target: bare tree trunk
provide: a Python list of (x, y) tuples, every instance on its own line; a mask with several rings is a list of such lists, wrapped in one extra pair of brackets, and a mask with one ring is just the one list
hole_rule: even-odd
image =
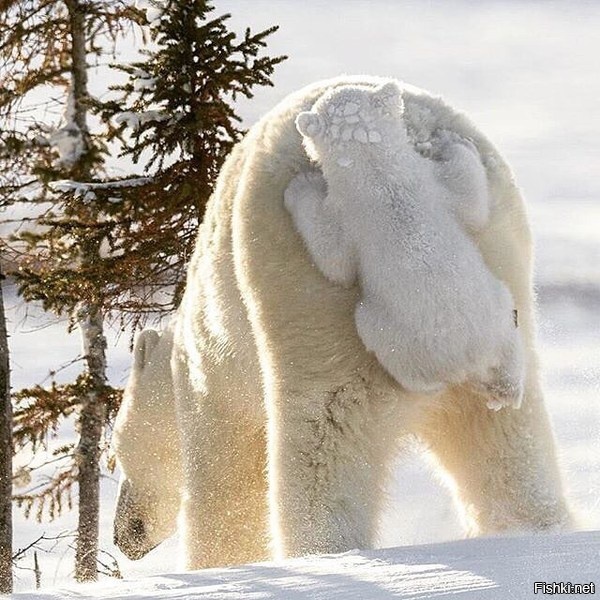
[(10, 389), (9, 352), (1, 282), (4, 276), (0, 273), (0, 594), (8, 594), (12, 592), (12, 447), (12, 413)]
[(97, 566), (99, 523), (99, 515), (100, 445), (105, 418), (105, 404), (101, 395), (106, 382), (106, 363), (105, 356), (106, 342), (103, 332), (103, 316), (101, 310), (96, 307), (81, 306), (78, 311), (77, 317), (81, 332), (86, 359), (90, 390), (82, 402), (79, 421), (80, 436), (77, 451), (78, 463), (79, 513), (75, 576), (78, 581), (97, 580)]
[(37, 551), (34, 551), (34, 568), (35, 584), (35, 588), (40, 590), (41, 586), (41, 570), (39, 564)]
[[(101, 307), (93, 304), (81, 304), (75, 316), (81, 331), (89, 387), (89, 391), (82, 400), (79, 419), (79, 441), (77, 449), (79, 501), (78, 530), (76, 550), (75, 578), (79, 581), (97, 580), (97, 567), (99, 524), (100, 445), (105, 419), (105, 405), (103, 393), (106, 382), (106, 340), (104, 334), (104, 321)], [(80, 131), (86, 151), (89, 147), (89, 132), (87, 122), (88, 81), (87, 76), (85, 24), (85, 8), (81, 0), (65, 0), (69, 15), (72, 43), (72, 75), (71, 90), (74, 112), (73, 118)], [(100, 259), (98, 244), (93, 239), (81, 251), (82, 268), (94, 265)], [(85, 150), (76, 171), (78, 177), (86, 179), (91, 176), (85, 166)]]

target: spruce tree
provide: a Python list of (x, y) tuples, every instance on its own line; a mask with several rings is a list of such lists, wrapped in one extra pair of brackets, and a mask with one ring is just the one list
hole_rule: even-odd
[[(41, 448), (65, 418), (77, 416), (80, 436), (76, 449), (67, 444), (55, 450), (62, 466), (45, 488), (16, 495), (18, 504), (54, 516), (70, 503), (71, 488), (76, 478), (79, 484), (79, 521), (76, 576), (81, 580), (96, 578), (99, 463), (102, 429), (117, 409), (121, 393), (107, 385), (104, 328), (106, 318), (120, 319), (121, 325), (137, 325), (146, 315), (172, 311), (184, 283), (186, 265), (206, 203), (227, 154), (244, 133), (234, 107), (238, 96), (251, 97), (254, 85), (270, 85), (274, 66), (286, 58), (260, 55), (274, 27), (253, 35), (248, 29), (240, 39), (226, 27), (228, 14), (211, 19), (211, 2), (172, 0), (154, 4), (146, 14), (123, 2), (68, 0), (29, 0), (1, 4), (0, 58), (9, 67), (0, 96), (0, 116), (11, 126), (0, 132), (0, 203), (28, 202), (39, 205), (34, 228), (21, 228), (14, 238), (13, 251), (18, 252), (18, 270), (14, 273), (24, 299), (41, 301), (44, 309), (69, 316), (72, 327), (79, 327), (83, 338), (85, 370), (75, 383), (29, 389), (15, 395), (15, 447)], [(90, 94), (87, 78), (90, 64), (104, 53), (108, 41), (133, 22), (147, 25), (152, 44), (142, 61), (117, 67), (128, 81), (114, 88), (112, 99), (101, 102)], [(64, 90), (62, 123), (57, 126), (36, 120), (19, 121), (30, 107), (24, 99), (31, 91)], [(122, 154), (142, 163), (144, 170), (121, 180), (109, 179), (104, 167), (110, 141), (120, 143)]]
[(272, 86), (271, 76), (276, 65), (285, 60), (285, 56), (269, 57), (261, 53), (268, 37), (277, 30), (276, 26), (254, 34), (247, 28), (240, 40), (227, 26), (229, 14), (214, 16), (212, 2), (201, 0), (180, 1), (166, 0), (152, 3), (147, 13), (152, 49), (143, 51), (144, 60), (116, 67), (128, 77), (124, 84), (112, 87), (117, 95), (113, 100), (95, 105), (95, 109), (111, 130), (111, 138), (121, 141), (121, 155), (143, 165), (145, 178), (133, 180), (134, 185), (119, 182), (92, 190), (105, 205), (112, 204), (111, 219), (115, 227), (107, 238), (119, 259), (106, 267), (119, 271), (107, 276), (114, 282), (121, 281), (120, 298), (123, 316), (131, 309), (136, 320), (146, 310), (170, 312), (176, 307), (184, 284), (187, 262), (193, 250), (198, 227), (222, 164), (233, 146), (244, 134), (235, 105), (238, 97), (252, 98), (254, 86)]
[[(101, 237), (94, 235), (73, 235), (73, 224), (88, 223), (91, 233), (101, 216), (96, 207), (53, 193), (51, 182), (62, 177), (86, 182), (102, 173), (106, 148), (101, 136), (93, 136), (89, 127), (90, 96), (88, 82), (89, 63), (105, 54), (108, 43), (141, 15), (124, 1), (44, 0), (27, 0), (22, 2), (8, 1), (0, 5), (0, 56), (3, 66), (0, 112), (3, 122), (0, 155), (6, 175), (0, 185), (0, 195), (5, 206), (24, 202), (45, 203), (43, 218), (37, 218), (38, 230), (16, 236), (26, 257), (20, 262), (21, 291), (27, 299), (41, 300), (46, 308), (69, 315), (72, 325), (79, 327), (82, 335), (84, 370), (70, 396), (60, 387), (50, 402), (40, 403), (41, 394), (31, 393), (22, 407), (17, 406), (15, 436), (17, 446), (43, 432), (48, 405), (55, 406), (50, 428), (76, 404), (79, 440), (75, 448), (64, 448), (64, 457), (72, 459), (42, 492), (20, 499), (29, 504), (37, 499), (42, 507), (48, 497), (60, 508), (62, 495), (69, 491), (76, 477), (79, 499), (75, 575), (81, 581), (96, 578), (99, 510), (99, 465), (101, 438), (107, 412), (107, 399), (111, 394), (107, 385), (106, 370), (102, 283), (85, 278), (82, 284), (73, 275), (80, 271), (89, 274), (100, 260)], [(63, 104), (62, 124), (48, 135), (50, 127), (38, 121), (39, 108), (37, 96), (58, 94)], [(49, 111), (52, 102), (42, 102)]]

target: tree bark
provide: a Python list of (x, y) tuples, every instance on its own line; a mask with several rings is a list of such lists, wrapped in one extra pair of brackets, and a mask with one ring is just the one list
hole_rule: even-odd
[(82, 400), (79, 419), (79, 442), (77, 447), (79, 503), (78, 531), (76, 549), (75, 577), (79, 581), (88, 581), (97, 579), (97, 566), (99, 523), (100, 444), (105, 420), (105, 405), (101, 396), (102, 390), (106, 383), (106, 361), (105, 356), (106, 342), (103, 330), (104, 325), (102, 312), (98, 307), (80, 306), (77, 315), (78, 323), (81, 331), (90, 390)]
[(0, 271), (0, 594), (8, 594), (12, 592), (12, 448), (12, 412), (10, 388), (9, 352), (2, 289), (1, 285), (3, 276)]
[[(79, 417), (79, 440), (77, 448), (79, 499), (78, 529), (76, 549), (75, 578), (79, 581), (97, 580), (97, 568), (99, 521), (100, 444), (105, 420), (105, 405), (102, 394), (106, 381), (106, 344), (103, 313), (100, 305), (87, 303), (79, 306), (75, 315), (81, 332), (89, 387), (89, 391), (81, 401)], [(86, 152), (89, 148), (88, 110), (87, 106), (88, 92), (86, 39), (85, 30), (85, 9), (81, 0), (64, 0), (68, 10), (72, 43), (72, 71), (71, 92), (73, 97), (74, 113), (73, 118), (79, 129), (85, 145), (83, 160), (73, 171), (83, 180), (89, 179), (91, 174), (85, 166)], [(94, 265), (100, 260), (98, 243), (92, 239), (82, 248), (81, 255), (82, 268)]]

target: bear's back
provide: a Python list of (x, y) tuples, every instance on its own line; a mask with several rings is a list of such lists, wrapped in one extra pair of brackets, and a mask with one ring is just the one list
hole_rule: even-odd
[[(197, 385), (233, 386), (240, 391), (240, 408), (263, 416), (254, 395), (261, 395), (263, 374), (272, 368), (271, 344), (304, 344), (319, 331), (323, 338), (332, 340), (332, 361), (336, 361), (336, 346), (356, 337), (353, 314), (358, 293), (330, 284), (312, 264), (283, 204), (283, 192), (296, 173), (314, 167), (307, 156), (294, 122), (299, 113), (310, 109), (318, 98), (331, 87), (352, 84), (376, 86), (387, 80), (368, 77), (341, 77), (312, 85), (291, 94), (256, 123), (232, 152), (220, 174), (215, 192), (208, 203), (205, 220), (199, 231), (197, 247), (189, 267), (188, 282), (181, 308), (178, 342), (188, 356), (191, 379), (198, 378)], [(411, 138), (426, 146), (429, 127), (447, 128), (473, 140), (487, 169), (493, 206), (490, 229), (482, 233), (478, 241), (485, 259), (492, 272), (507, 283), (519, 305), (528, 305), (531, 300), (530, 281), (521, 274), (529, 273), (530, 239), (522, 201), (508, 167), (489, 141), (462, 115), (437, 98), (411, 86), (402, 85), (406, 124)], [(501, 255), (497, 251), (497, 226), (511, 230), (512, 239)], [(523, 321), (526, 328), (529, 315), (523, 314)]]

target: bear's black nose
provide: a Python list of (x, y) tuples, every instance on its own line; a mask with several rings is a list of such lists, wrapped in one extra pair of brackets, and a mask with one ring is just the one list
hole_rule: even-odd
[(128, 534), (133, 538), (138, 540), (145, 537), (145, 529), (144, 522), (139, 518), (134, 518), (129, 520), (128, 525)]

